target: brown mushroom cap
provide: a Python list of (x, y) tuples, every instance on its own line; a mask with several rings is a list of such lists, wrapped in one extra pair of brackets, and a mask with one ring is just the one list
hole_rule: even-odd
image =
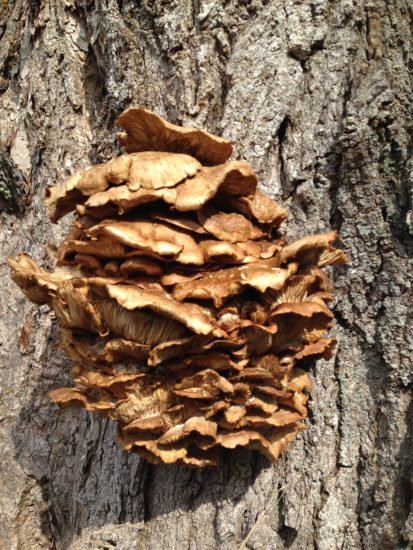
[(61, 268), (57, 270), (52, 274), (39, 267), (27, 254), (20, 254), (16, 259), (10, 258), (6, 259), (11, 270), (11, 276), (13, 280), (21, 289), (29, 300), (35, 303), (40, 304), (49, 303), (51, 298), (51, 293), (57, 290), (62, 283), (80, 274), (77, 269), (69, 268)]
[[(116, 285), (106, 284), (105, 288), (109, 297), (117, 301), (119, 305), (128, 310), (147, 309), (175, 320), (181, 323), (198, 334), (215, 334), (218, 336), (225, 336), (225, 332), (220, 329), (215, 325), (211, 316), (208, 310), (196, 304), (182, 303), (175, 300), (164, 291), (152, 290), (142, 290), (130, 285)], [(97, 287), (102, 288), (99, 282)]]
[(116, 124), (124, 128), (125, 132), (118, 133), (118, 140), (128, 153), (140, 151), (165, 151), (186, 153), (196, 158), (204, 164), (213, 165), (226, 162), (232, 153), (232, 146), (230, 142), (199, 129), (176, 126), (166, 121), (151, 111), (141, 108), (130, 108), (121, 114), (116, 120)]
[(176, 284), (173, 290), (173, 296), (180, 301), (192, 298), (203, 300), (213, 300), (215, 306), (220, 307), (225, 299), (239, 294), (245, 286), (249, 286), (263, 292), (269, 288), (276, 289), (281, 288), (290, 275), (293, 273), (296, 268), (295, 264), (290, 264), (287, 269), (283, 269), (276, 267), (272, 267), (270, 263), (263, 261), (258, 263), (226, 269), (210, 272), (206, 272), (196, 279)]
[(317, 266), (333, 265), (339, 263), (345, 263), (347, 259), (346, 253), (331, 246), (333, 242), (337, 240), (338, 236), (337, 231), (332, 231), (327, 233), (305, 237), (294, 242), (284, 248), (282, 254), (282, 262), (298, 261), (301, 265), (311, 264)]
[(227, 208), (230, 208), (242, 214), (248, 218), (252, 218), (263, 224), (273, 224), (278, 227), (288, 216), (287, 212), (275, 201), (262, 193), (257, 188), (254, 193), (238, 197), (230, 197), (223, 199), (218, 197), (217, 203)]
[(88, 230), (86, 234), (95, 243), (99, 237), (107, 238), (115, 243), (119, 242), (126, 246), (137, 250), (141, 250), (143, 254), (152, 255), (158, 258), (167, 257), (172, 257), (181, 263), (200, 264), (204, 263), (204, 257), (199, 247), (192, 237), (178, 230), (173, 229), (162, 223), (154, 223), (150, 221), (136, 221), (132, 222), (126, 221), (108, 220), (97, 225)]
[(209, 206), (201, 208), (198, 212), (198, 219), (205, 231), (213, 235), (218, 239), (228, 241), (232, 243), (243, 242), (251, 239), (253, 240), (261, 237), (262, 233), (260, 229), (254, 226), (250, 221), (240, 214), (219, 212)]
[(128, 185), (121, 185), (92, 195), (85, 201), (85, 207), (92, 209), (112, 205), (116, 206), (122, 214), (135, 207), (157, 201), (162, 201), (173, 206), (179, 211), (184, 212), (198, 209), (218, 194), (227, 197), (237, 197), (245, 193), (253, 193), (257, 184), (256, 176), (248, 165), (239, 161), (232, 161), (221, 165), (203, 168), (193, 177), (187, 179), (174, 187), (167, 187), (155, 189), (147, 189), (141, 188), (135, 191), (131, 190)]
[(201, 164), (190, 155), (148, 151), (129, 155), (123, 155), (112, 160), (105, 164), (97, 165), (71, 176), (65, 183), (56, 185), (46, 190), (46, 202), (51, 220), (54, 222), (75, 208), (76, 204), (83, 204), (88, 197), (104, 192), (109, 188), (124, 183), (130, 192), (134, 192), (140, 189), (155, 190), (173, 187), (188, 177), (193, 177), (201, 168)]
[[(176, 163), (164, 158), (161, 176), (156, 172), (149, 174), (139, 168), (139, 173), (142, 172), (141, 178), (133, 176), (133, 183), (129, 183), (130, 173), (125, 184), (111, 186), (108, 174), (110, 163), (80, 173), (73, 183), (71, 179), (64, 184), (49, 189), (46, 201), (50, 217), (53, 222), (76, 208), (81, 215), (87, 214), (97, 218), (109, 216), (118, 213), (122, 214), (135, 207), (158, 201), (163, 201), (181, 211), (196, 210), (216, 195), (231, 198), (255, 192), (257, 181), (255, 174), (247, 164), (239, 161), (233, 161), (216, 166), (202, 168), (192, 177), (188, 177), (179, 183), (175, 180), (182, 175), (184, 169), (189, 170), (187, 162), (176, 177)], [(82, 185), (83, 179), (87, 177), (90, 170), (99, 175), (94, 192), (91, 184)], [(192, 158), (186, 155), (169, 154), (170, 157)], [(139, 166), (137, 158), (131, 165), (130, 174), (135, 165)], [(147, 155), (150, 153), (140, 153), (136, 155)], [(147, 186), (139, 184), (139, 180)]]

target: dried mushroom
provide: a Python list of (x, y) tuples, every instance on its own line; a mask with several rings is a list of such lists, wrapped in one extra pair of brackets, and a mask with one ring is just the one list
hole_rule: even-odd
[(65, 183), (48, 189), (46, 203), (53, 223), (69, 212), (77, 213), (69, 234), (57, 250), (55, 271), (45, 271), (25, 254), (9, 260), (13, 279), (32, 302), (51, 306), (60, 322), (60, 344), (73, 363), (73, 387), (53, 389), (49, 398), (61, 406), (80, 406), (117, 421), (117, 438), (123, 449), (134, 451), (152, 463), (174, 463), (194, 467), (217, 464), (221, 450), (242, 447), (258, 451), (275, 461), (286, 445), (303, 428), (307, 412), (307, 392), (312, 386), (304, 369), (307, 358), (330, 357), (335, 341), (324, 336), (334, 318), (327, 306), (332, 299), (330, 282), (320, 268), (346, 261), (346, 254), (332, 246), (337, 237), (335, 232), (307, 237), (286, 245), (276, 231), (287, 215), (280, 205), (257, 190), (257, 178), (249, 165), (229, 159), (233, 149), (229, 142), (198, 129), (177, 127), (145, 109), (129, 109), (116, 120), (125, 131), (117, 135), (127, 154), (74, 175)]

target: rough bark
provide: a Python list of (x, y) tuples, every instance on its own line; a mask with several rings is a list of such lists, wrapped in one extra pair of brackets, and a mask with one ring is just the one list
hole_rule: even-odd
[[(23, 177), (0, 177), (1, 219), (0, 362), (1, 403), (0, 544), (7, 549), (219, 549), (389, 549), (410, 547), (413, 537), (412, 476), (412, 234), (412, 69), (413, 65), (412, 8), (408, 0), (224, 0), (154, 0), (4, 0), (0, 6), (0, 145), (6, 156), (17, 168)], [(4, 258), (23, 250), (48, 265), (47, 243), (60, 241), (68, 225), (50, 226), (43, 203), (44, 188), (77, 170), (118, 153), (113, 125), (116, 115), (130, 105), (146, 106), (176, 123), (200, 126), (236, 142), (236, 157), (249, 161), (258, 172), (263, 190), (277, 198), (290, 212), (287, 234), (295, 237), (336, 227), (351, 258), (351, 266), (334, 269), (337, 354), (332, 361), (318, 363), (311, 371), (313, 383), (308, 427), (274, 466), (255, 454), (229, 452), (221, 469), (185, 470), (170, 466), (150, 466), (135, 456), (122, 453), (114, 443), (113, 424), (74, 409), (62, 411), (48, 403), (46, 392), (69, 381), (69, 363), (56, 347), (56, 324), (48, 310), (31, 305), (10, 281)]]

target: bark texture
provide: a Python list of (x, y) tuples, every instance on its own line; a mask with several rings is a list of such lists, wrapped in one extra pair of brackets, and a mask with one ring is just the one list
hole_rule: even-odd
[[(1, 199), (0, 400), (0, 546), (8, 550), (77, 549), (272, 549), (365, 550), (409, 548), (413, 540), (412, 415), (412, 197), (413, 15), (410, 0), (153, 0), (4, 0), (0, 5), (0, 191)], [(68, 222), (51, 227), (43, 205), (44, 188), (93, 163), (105, 161), (118, 152), (113, 125), (114, 117), (130, 105), (144, 106), (179, 124), (199, 126), (236, 142), (236, 157), (250, 162), (259, 175), (262, 188), (290, 211), (287, 234), (296, 237), (333, 228), (338, 229), (352, 265), (334, 269), (337, 354), (333, 360), (319, 363), (311, 371), (313, 385), (309, 425), (274, 466), (254, 453), (229, 452), (222, 469), (185, 470), (172, 466), (150, 466), (134, 455), (123, 454), (114, 442), (113, 424), (76, 410), (61, 411), (47, 401), (46, 392), (68, 383), (70, 366), (56, 346), (56, 329), (52, 314), (29, 303), (10, 280), (4, 258), (23, 250), (48, 266), (47, 243), (61, 240)]]

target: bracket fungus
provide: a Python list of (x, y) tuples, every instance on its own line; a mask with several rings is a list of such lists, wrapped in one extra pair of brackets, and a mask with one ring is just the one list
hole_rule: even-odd
[(47, 272), (25, 254), (9, 260), (13, 279), (31, 302), (50, 305), (60, 323), (60, 343), (73, 363), (73, 387), (55, 389), (49, 394), (52, 401), (62, 406), (80, 406), (117, 421), (117, 438), (123, 450), (134, 451), (152, 463), (174, 463), (195, 467), (218, 464), (221, 449), (243, 447), (261, 452), (273, 461), (278, 458), (284, 447), (304, 426), (310, 380), (303, 367), (309, 357), (328, 357), (336, 341), (323, 336), (333, 317), (327, 305), (332, 298), (331, 286), (321, 267), (347, 261), (344, 253), (332, 246), (337, 237), (335, 232), (311, 236), (286, 245), (277, 229), (287, 216), (283, 208), (257, 189), (257, 177), (247, 163), (229, 160), (233, 148), (228, 141), (200, 130), (175, 126), (145, 109), (128, 109), (116, 121), (125, 130), (117, 136), (128, 153), (74, 175), (65, 183), (47, 189), (46, 203), (53, 223), (71, 211), (76, 214), (68, 237), (57, 249), (55, 271)]

